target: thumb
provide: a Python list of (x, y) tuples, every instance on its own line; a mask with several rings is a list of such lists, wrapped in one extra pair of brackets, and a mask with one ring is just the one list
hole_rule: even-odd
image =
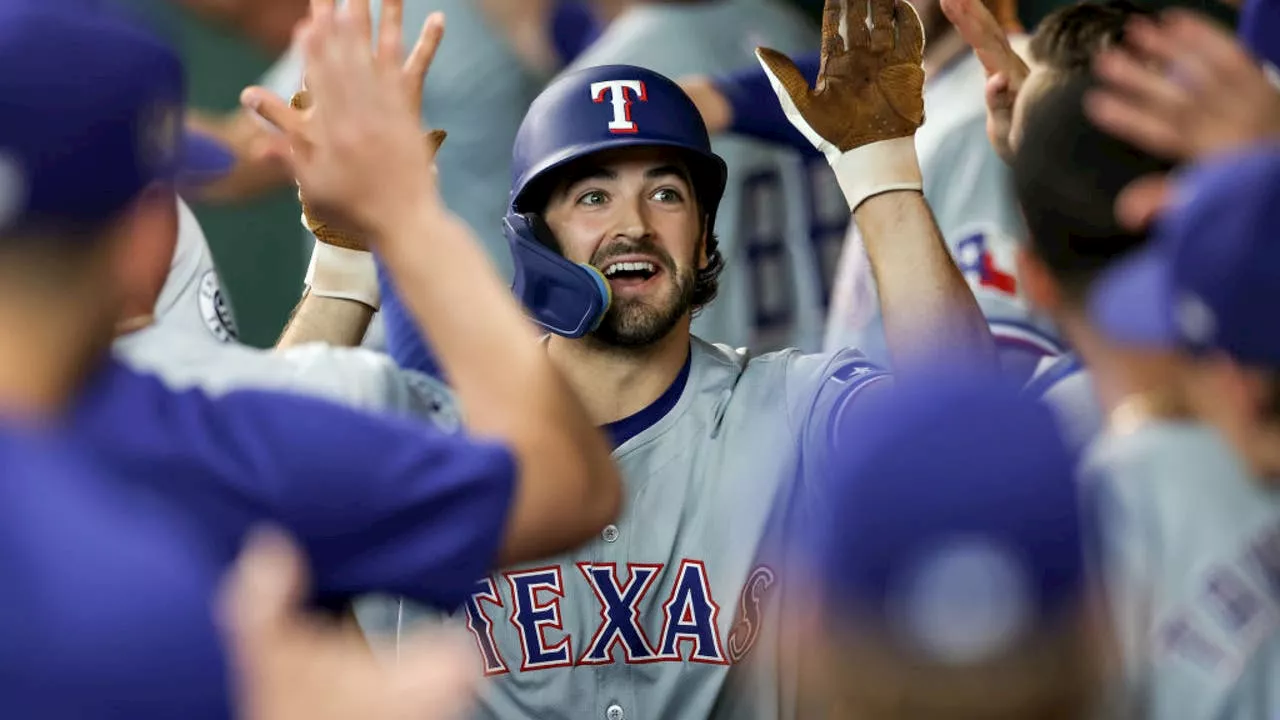
[(252, 86), (243, 91), (240, 98), (242, 106), (260, 116), (287, 135), (292, 136), (300, 134), (302, 129), (302, 122), (298, 113), (274, 93), (262, 87)]
[(1163, 174), (1150, 174), (1136, 179), (1123, 188), (1116, 198), (1115, 209), (1116, 218), (1123, 227), (1135, 232), (1145, 230), (1170, 201), (1171, 185), (1169, 177)]
[(773, 49), (758, 46), (756, 53), (758, 59), (771, 81), (771, 85), (785, 109), (787, 99), (798, 109), (802, 111), (807, 106), (811, 89), (807, 80), (789, 57)]

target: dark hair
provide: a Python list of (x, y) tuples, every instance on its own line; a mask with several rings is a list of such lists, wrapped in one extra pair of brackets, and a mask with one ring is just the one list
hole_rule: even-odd
[(1059, 8), (1048, 15), (1039, 23), (1029, 43), (1029, 49), (1032, 59), (1052, 70), (1065, 72), (1089, 70), (1095, 53), (1123, 41), (1125, 25), (1132, 17), (1153, 15), (1152, 11), (1127, 0), (1107, 0), (1103, 2), (1085, 1)]
[(707, 228), (706, 251), (708, 262), (706, 267), (698, 269), (696, 274), (692, 302), (694, 315), (704, 307), (714, 300), (718, 292), (718, 282), (725, 265), (724, 259), (719, 247), (718, 238), (713, 228)]
[(1069, 298), (1079, 301), (1099, 274), (1113, 262), (1146, 242), (1147, 234), (1122, 228), (1116, 219), (1114, 208), (1119, 193), (1134, 180), (1148, 175), (1168, 173), (1174, 165), (1145, 152), (1098, 129), (1083, 113), (1083, 98), (1094, 83), (1090, 71), (1076, 71), (1045, 91), (1025, 112), (1023, 137), (1012, 163), (1014, 185), (1029, 231), (1031, 248), (1058, 281)]

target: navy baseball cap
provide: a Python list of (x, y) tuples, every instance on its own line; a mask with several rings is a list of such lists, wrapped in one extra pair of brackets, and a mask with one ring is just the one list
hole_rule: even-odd
[(846, 611), (885, 630), (891, 642), (943, 664), (967, 664), (989, 659), (1057, 619), (1082, 598), (1086, 583), (1084, 537), (1073, 459), (1049, 410), (1001, 378), (938, 376), (858, 400), (864, 405), (838, 424), (836, 452), (828, 474), (821, 482), (826, 499), (813, 541), (811, 560), (822, 575), (828, 613)]
[(1101, 276), (1089, 301), (1090, 318), (1106, 336), (1133, 346), (1201, 352), (1219, 349), (1247, 364), (1280, 367), (1280, 333), (1274, 332), (1274, 313), (1280, 306), (1280, 146), (1257, 147), (1195, 166), (1176, 182), (1171, 203), (1158, 218), (1151, 243)]
[(63, 0), (5, 0), (0, 6), (0, 232), (42, 227), (93, 226), (119, 213), (149, 185), (160, 180), (181, 183), (206, 181), (228, 170), (235, 161), (230, 152), (211, 139), (185, 133), (184, 127), (185, 82), (182, 62), (170, 47), (137, 25), (101, 7)]
[(1242, 42), (1263, 62), (1270, 64), (1273, 79), (1280, 81), (1280, 75), (1275, 75), (1275, 67), (1280, 64), (1280, 0), (1245, 0), (1240, 10), (1238, 26), (1238, 34)]

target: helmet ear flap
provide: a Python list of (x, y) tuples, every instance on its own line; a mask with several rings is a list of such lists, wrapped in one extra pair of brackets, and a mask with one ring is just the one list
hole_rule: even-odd
[(611, 303), (611, 289), (601, 272), (591, 265), (571, 263), (556, 251), (558, 244), (552, 232), (540, 215), (533, 213), (513, 213), (504, 217), (504, 230), (513, 256), (515, 271), (512, 291), (528, 310), (533, 320), (547, 331), (569, 338), (580, 338), (598, 327)]

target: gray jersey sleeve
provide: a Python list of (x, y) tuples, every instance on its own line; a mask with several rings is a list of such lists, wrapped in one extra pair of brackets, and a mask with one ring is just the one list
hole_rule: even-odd
[(1099, 512), (1102, 573), (1124, 660), (1125, 680), (1132, 701), (1150, 717), (1201, 720), (1275, 717), (1280, 710), (1280, 690), (1275, 683), (1280, 622), (1280, 504), (1273, 491), (1256, 482), (1215, 432), (1193, 424), (1153, 422), (1126, 435), (1104, 435), (1091, 448), (1082, 467), (1083, 489)]
[(229, 342), (237, 338), (234, 314), (229, 299), (223, 290), (204, 232), (191, 209), (179, 198), (178, 203), (178, 236), (169, 273), (156, 303), (155, 325), (177, 342), (201, 343), (206, 341)]

